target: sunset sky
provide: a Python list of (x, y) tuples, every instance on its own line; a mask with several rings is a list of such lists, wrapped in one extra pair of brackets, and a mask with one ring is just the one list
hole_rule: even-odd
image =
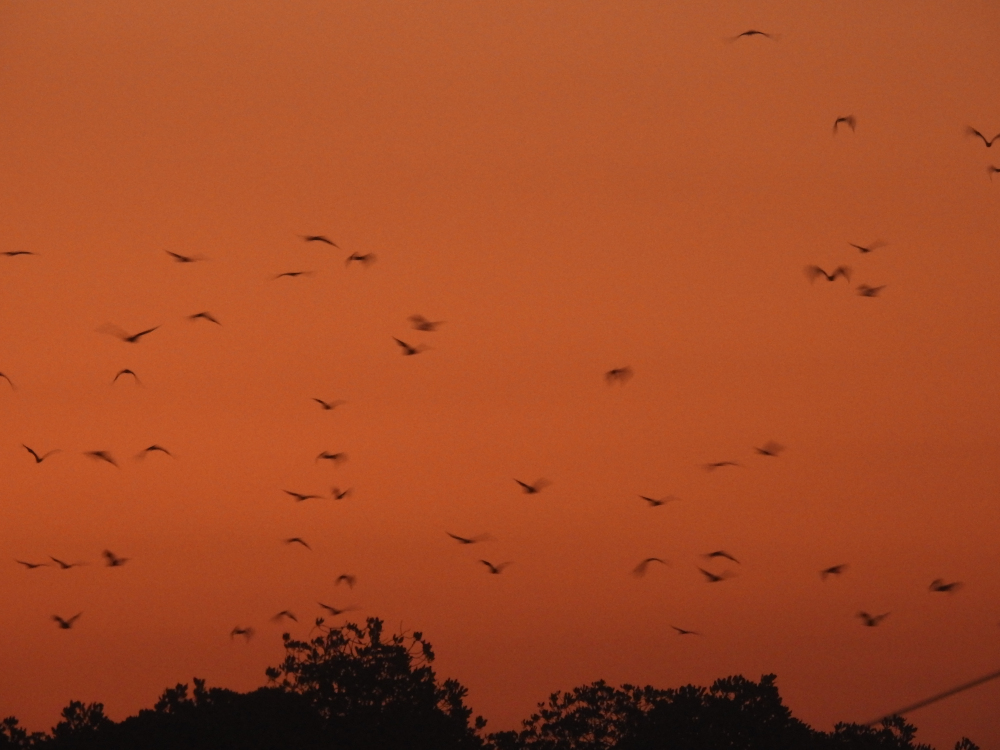
[[(114, 720), (153, 704), (164, 688), (202, 676), (213, 686), (254, 690), (283, 655), (281, 632), (304, 638), (325, 603), (425, 634), (437, 653), (436, 673), (460, 680), (491, 731), (513, 728), (552, 692), (596, 680), (668, 687), (773, 672), (793, 714), (826, 732), (838, 721), (865, 721), (1000, 667), (1000, 296), (1000, 174), (1000, 141), (989, 150), (965, 129), (1000, 134), (1000, 5), (995, 2), (596, 1), (0, 0), (0, 251), (36, 254), (0, 257), (0, 369), (17, 388), (0, 381), (0, 714), (47, 731), (69, 699), (103, 702)], [(964, 733), (988, 750), (1000, 748), (1000, 680), (912, 714), (919, 740), (949, 749)], [(808, 281), (804, 267), (851, 267), (851, 279)], [(161, 326), (132, 345), (105, 332), (112, 325), (130, 334)], [(411, 314), (445, 322), (434, 333), (412, 330)], [(670, 562), (636, 578), (631, 569), (653, 555)], [(937, 578), (965, 583), (954, 595), (927, 590)], [(609, 386), (603, 373), (628, 365), (635, 377)], [(858, 611), (891, 614), (876, 628), (863, 627)], [(514, 480), (552, 482), (538, 494), (524, 495)], [(754, 453), (771, 439), (788, 448), (775, 458)], [(103, 549), (130, 559), (117, 569), (104, 566)], [(257, 629), (250, 642), (228, 637), (235, 625)], [(346, 452), (343, 464), (314, 460), (321, 451)], [(59, 451), (37, 464), (22, 446)], [(819, 570), (844, 562), (845, 572), (821, 582)], [(344, 263), (350, 253), (375, 254), (374, 264)], [(875, 298), (858, 296), (857, 285), (886, 286)], [(445, 533), (491, 539), (462, 547)], [(404, 357), (394, 337), (427, 350)], [(698, 567), (733, 577), (709, 585)], [(334, 583), (340, 573), (358, 576), (354, 590)], [(108, 450), (119, 468), (83, 455)], [(639, 496), (680, 498), (654, 509)], [(60, 571), (48, 556), (88, 565)], [(83, 613), (70, 631), (51, 620)], [(494, 576), (478, 560), (512, 564)], [(326, 496), (298, 503), (283, 490)], [(288, 608), (300, 624), (270, 622)], [(205, 260), (176, 264), (165, 250)], [(153, 443), (172, 452), (135, 457)], [(313, 398), (347, 402), (327, 412)], [(740, 564), (702, 555), (727, 550)], [(187, 317), (208, 310), (222, 325)], [(321, 233), (340, 247), (302, 240)], [(750, 28), (774, 35), (731, 39)], [(866, 255), (851, 247), (885, 242)], [(354, 493), (333, 501), (333, 485)], [(707, 462), (740, 462), (709, 472)]]

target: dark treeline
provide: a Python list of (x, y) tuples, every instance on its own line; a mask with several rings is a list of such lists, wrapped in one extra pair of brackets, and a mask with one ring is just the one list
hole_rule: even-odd
[[(326, 628), (320, 619), (320, 635), (307, 642), (284, 636), (286, 655), (282, 664), (267, 670), (269, 685), (248, 693), (206, 687), (204, 680), (195, 679), (193, 690), (182, 684), (166, 690), (154, 706), (116, 723), (105, 716), (101, 703), (71, 702), (62, 712), (61, 721), (48, 733), (28, 733), (13, 716), (0, 722), (0, 748), (37, 748), (48, 750), (303, 750), (334, 748), (340, 750), (933, 750), (915, 741), (916, 728), (897, 716), (875, 728), (839, 723), (832, 732), (817, 731), (792, 716), (781, 700), (772, 674), (755, 682), (737, 675), (716, 681), (710, 688), (690, 686), (665, 690), (624, 685), (617, 689), (601, 682), (554, 694), (516, 731), (487, 733), (485, 721), (465, 705), (466, 689), (454, 679), (439, 683), (431, 665), (435, 653), (420, 633), (384, 635), (382, 621), (370, 617), (365, 624)], [(978, 750), (976, 745), (963, 737), (955, 750)]]

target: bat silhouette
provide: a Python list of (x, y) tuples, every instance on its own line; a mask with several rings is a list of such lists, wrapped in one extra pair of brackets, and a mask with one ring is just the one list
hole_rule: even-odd
[(27, 255), (36, 255), (36, 253), (29, 251), (19, 250), (17, 251), (4, 251), (2, 254), (8, 257), (13, 257)]
[(678, 635), (702, 635), (698, 632), (684, 629), (671, 625), (669, 626), (676, 631), (677, 631)]
[(630, 380), (633, 375), (633, 371), (629, 366), (619, 368), (611, 369), (604, 374), (604, 378), (609, 385), (616, 383), (623, 385)]
[(989, 177), (992, 183), (993, 174), (999, 172), (1000, 172), (1000, 168), (993, 165), (987, 165), (986, 170)]
[(879, 248), (887, 246), (887, 243), (881, 240), (876, 240), (867, 246), (863, 246), (853, 243), (847, 243), (852, 247), (858, 250), (862, 253), (869, 253)]
[(112, 457), (110, 453), (106, 451), (90, 451), (83, 454), (97, 460), (104, 461), (116, 467), (118, 467), (116, 460)]
[(335, 581), (335, 585), (339, 585), (341, 582), (345, 582), (352, 590), (356, 582), (356, 576), (348, 574), (340, 574)]
[(341, 609), (330, 606), (325, 604), (319, 601), (318, 604), (329, 612), (334, 616), (338, 616), (344, 613), (351, 611), (354, 611), (358, 608), (355, 606), (351, 606)]
[(833, 133), (837, 135), (839, 124), (842, 123), (847, 124), (854, 133), (856, 125), (856, 118), (852, 115), (842, 117), (838, 117), (833, 124)]
[(283, 277), (288, 277), (293, 278), (304, 275), (311, 275), (315, 272), (311, 271), (297, 271), (293, 272), (287, 272), (281, 273), (273, 277), (274, 281)]
[(648, 503), (650, 507), (659, 507), (669, 502), (678, 500), (680, 499), (674, 496), (668, 496), (661, 499), (657, 499), (640, 495), (639, 497)]
[(759, 36), (774, 40), (774, 36), (772, 34), (753, 29), (750, 29), (739, 34), (731, 38), (730, 41), (735, 41), (741, 38), (748, 37)]
[(42, 563), (38, 564), (15, 559), (16, 562), (24, 566), (29, 570), (35, 569), (41, 567), (47, 567), (49, 564)]
[(343, 452), (333, 453), (324, 451), (316, 457), (315, 462), (322, 460), (328, 460), (337, 463), (344, 462), (347, 458), (347, 454)]
[(152, 452), (161, 452), (169, 456), (173, 457), (171, 452), (165, 448), (156, 444), (153, 444), (137, 454), (137, 458), (142, 458), (146, 455)]
[(785, 447), (773, 441), (769, 441), (763, 447), (755, 447), (754, 450), (760, 455), (773, 457), (777, 457), (784, 449)]
[(118, 567), (122, 566), (129, 561), (129, 558), (122, 558), (117, 556), (112, 552), (106, 549), (101, 553), (106, 560), (106, 565), (109, 567)]
[(489, 538), (488, 534), (483, 534), (473, 537), (468, 538), (459, 536), (446, 531), (446, 534), (463, 545), (468, 545), (488, 540)]
[(237, 636), (244, 636), (247, 642), (252, 638), (255, 632), (252, 627), (245, 627), (235, 626), (230, 633), (231, 640)]
[(332, 410), (339, 406), (348, 402), (342, 400), (338, 400), (327, 402), (321, 399), (317, 398), (311, 399), (319, 404), (323, 410)]
[(847, 564), (838, 564), (820, 571), (821, 580), (825, 581), (828, 576), (833, 575), (841, 575), (848, 566)]
[(325, 236), (321, 235), (303, 235), (302, 238), (305, 242), (319, 242), (327, 244), (334, 247), (339, 247), (338, 245)]
[(287, 610), (283, 610), (271, 618), (273, 622), (278, 622), (283, 618), (287, 618), (293, 621), (298, 622), (297, 618), (291, 611)]
[(349, 496), (352, 492), (352, 487), (342, 491), (336, 486), (332, 488), (332, 498), (336, 500), (341, 500)]
[(446, 321), (430, 321), (418, 314), (409, 316), (408, 320), (410, 320), (414, 329), (419, 331), (432, 332), (436, 331), (438, 326), (442, 325)]
[(360, 262), (363, 265), (368, 265), (376, 260), (376, 256), (372, 253), (364, 254), (353, 253), (345, 260), (345, 266), (349, 266), (354, 261)]
[(858, 295), (866, 297), (876, 297), (882, 289), (884, 289), (886, 285), (874, 287), (864, 284), (860, 284), (857, 288)]
[(296, 543), (301, 545), (307, 549), (311, 551), (311, 546), (302, 539), (298, 537), (293, 537), (282, 540), (284, 544), (289, 545)]
[(722, 462), (717, 462), (705, 464), (704, 467), (707, 471), (712, 471), (718, 468), (726, 467), (728, 466), (739, 467), (743, 466), (740, 463), (732, 461), (720, 461)]
[(818, 266), (812, 265), (806, 267), (805, 272), (809, 278), (810, 282), (814, 282), (816, 278), (821, 276), (830, 282), (835, 281), (838, 276), (843, 276), (849, 283), (850, 279), (851, 269), (845, 266), (838, 266), (832, 273), (828, 273), (823, 269)]
[(12, 389), (16, 390), (14, 385), (13, 383), (7, 375), (1, 372), (0, 373), (0, 377), (4, 378), (9, 384), (11, 388)]
[(204, 260), (204, 258), (199, 256), (186, 256), (167, 250), (164, 251), (173, 258), (176, 263), (190, 263)]
[(127, 343), (138, 343), (140, 339), (158, 329), (161, 326), (156, 326), (152, 328), (141, 331), (135, 334), (130, 334), (114, 325), (108, 324), (99, 329), (99, 332), (105, 333), (116, 337)]
[(135, 372), (130, 369), (125, 368), (119, 371), (113, 379), (112, 383), (115, 383), (118, 379), (120, 377), (124, 375), (130, 375), (133, 377), (135, 384), (141, 384), (139, 379)]
[(724, 580), (730, 576), (726, 575), (717, 575), (710, 572), (699, 567), (698, 569), (706, 578), (708, 583), (713, 583), (720, 582)]
[(301, 502), (310, 499), (321, 499), (320, 495), (303, 494), (286, 490), (282, 490), (287, 494), (293, 497), (297, 502)]
[(533, 486), (516, 479), (514, 480), (522, 489), (525, 494), (535, 494), (539, 492), (550, 484), (548, 480), (541, 478), (536, 481)]
[(403, 350), (403, 356), (410, 356), (415, 355), (425, 350), (427, 346), (420, 344), (416, 348), (397, 338), (393, 337), (393, 339)]
[(210, 312), (204, 311), (199, 313), (190, 315), (189, 314), (188, 319), (194, 321), (198, 319), (204, 319), (215, 324), (222, 325)]
[(867, 627), (875, 627), (885, 618), (890, 614), (889, 612), (873, 616), (866, 612), (862, 611), (856, 615), (863, 620), (863, 624)]
[(84, 565), (84, 563), (68, 563), (56, 558), (50, 556), (50, 559), (54, 562), (63, 570), (67, 570), (76, 567)]
[(713, 552), (702, 555), (707, 559), (716, 558), (722, 558), (727, 559), (735, 563), (740, 564), (740, 562), (734, 557), (728, 553), (722, 550), (718, 550)]
[(982, 140), (987, 148), (990, 148), (997, 139), (1000, 138), (1000, 134), (995, 135), (993, 138), (988, 140), (981, 132), (969, 126), (966, 130), (966, 134), (970, 136), (977, 136)]
[(54, 449), (40, 456), (31, 448), (24, 444), (22, 445), (33, 457), (37, 465), (53, 454), (60, 451), (60, 449)]
[(667, 566), (669, 564), (662, 559), (657, 557), (650, 557), (643, 560), (632, 570), (632, 574), (636, 577), (643, 577), (646, 573), (650, 563), (657, 562)]
[(57, 615), (53, 615), (52, 618), (58, 625), (59, 629), (70, 629), (76, 620), (81, 616), (82, 612), (80, 612), (67, 620)]
[(489, 570), (489, 574), (499, 575), (505, 568), (511, 564), (511, 562), (505, 562), (495, 565), (485, 560), (479, 560), (482, 564), (486, 565)]
[(960, 582), (945, 583), (943, 579), (935, 579), (929, 586), (930, 591), (935, 592), (954, 593), (962, 588), (963, 584)]

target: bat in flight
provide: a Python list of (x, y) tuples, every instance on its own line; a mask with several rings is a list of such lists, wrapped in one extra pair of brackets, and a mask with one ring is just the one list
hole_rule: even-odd
[(157, 444), (153, 444), (140, 452), (136, 457), (141, 459), (147, 455), (152, 452), (161, 452), (171, 457), (173, 457), (172, 453), (165, 448)]
[(109, 324), (102, 327), (99, 331), (116, 337), (127, 343), (138, 343), (140, 339), (158, 329), (161, 326), (156, 326), (152, 328), (144, 330), (134, 334), (130, 334), (114, 325)]
[(532, 485), (528, 484), (514, 478), (514, 480), (522, 489), (525, 494), (535, 494), (539, 492), (550, 484), (550, 482), (544, 478), (540, 478)]
[(423, 351), (427, 348), (425, 345), (417, 345), (416, 348), (397, 338), (393, 337), (393, 339), (403, 350), (403, 356), (410, 356), (415, 355)]
[(674, 496), (669, 496), (659, 499), (639, 495), (639, 497), (648, 503), (650, 507), (659, 507), (669, 502), (678, 500), (680, 499)]
[(295, 544), (296, 543), (301, 545), (307, 549), (311, 551), (311, 546), (301, 538), (297, 537), (283, 539), (283, 543), (287, 545)]
[(880, 291), (886, 287), (886, 285), (874, 287), (864, 284), (862, 284), (857, 287), (857, 292), (859, 296), (868, 297), (877, 297)]
[(1000, 138), (1000, 134), (995, 135), (992, 139), (988, 139), (979, 131), (969, 126), (966, 130), (966, 134), (970, 136), (977, 136), (982, 140), (987, 148), (989, 148)]
[(119, 371), (113, 379), (112, 384), (114, 384), (121, 376), (126, 375), (131, 375), (133, 378), (136, 385), (141, 385), (141, 382), (136, 374), (130, 369), (126, 368)]
[(106, 462), (116, 467), (119, 467), (118, 463), (108, 451), (89, 451), (83, 454), (94, 459)]
[(887, 243), (881, 240), (876, 240), (865, 247), (854, 243), (847, 243), (852, 247), (858, 250), (862, 253), (869, 253), (887, 245)]
[(957, 582), (945, 583), (943, 579), (936, 579), (929, 585), (929, 590), (933, 592), (954, 593), (961, 589), (963, 585), (961, 582)]
[(348, 574), (342, 574), (337, 577), (335, 581), (335, 585), (338, 585), (342, 582), (346, 583), (352, 590), (356, 582), (356, 576)]
[(331, 488), (332, 490), (332, 498), (336, 500), (340, 500), (344, 499), (349, 496), (352, 492), (352, 487), (342, 491), (337, 486)]
[(718, 558), (722, 558), (727, 559), (735, 563), (740, 564), (740, 562), (734, 557), (728, 553), (722, 550), (718, 550), (713, 552), (702, 555), (707, 559)]
[(325, 236), (321, 235), (302, 235), (301, 238), (306, 242), (317, 242), (324, 243), (339, 249), (338, 245)]
[(842, 117), (838, 117), (833, 124), (833, 134), (837, 135), (839, 125), (842, 123), (846, 124), (854, 133), (856, 126), (856, 118), (852, 115)]
[(63, 570), (67, 570), (76, 567), (84, 565), (84, 563), (68, 563), (52, 556), (49, 558), (54, 562)]
[(15, 559), (15, 563), (16, 562), (26, 567), (26, 569), (31, 570), (42, 567), (48, 567), (48, 564), (42, 563), (33, 563)]
[(349, 266), (353, 262), (358, 262), (365, 266), (369, 265), (376, 260), (376, 256), (372, 253), (363, 254), (353, 253), (345, 260), (345, 266)]
[(435, 330), (446, 321), (431, 321), (418, 314), (413, 315), (409, 316), (408, 320), (411, 321), (413, 329), (420, 331), (431, 332), (437, 331)]
[(37, 465), (43, 461), (48, 457), (53, 454), (60, 451), (60, 449), (54, 449), (40, 456), (31, 448), (26, 445), (22, 444), (22, 446), (32, 455)]
[(337, 463), (344, 462), (347, 458), (347, 454), (343, 452), (333, 453), (325, 451), (316, 456), (315, 462), (322, 460), (328, 460)]
[(338, 616), (344, 613), (351, 611), (355, 611), (358, 607), (352, 606), (344, 608), (338, 608), (327, 605), (321, 602), (318, 602), (319, 606), (325, 609), (329, 612), (334, 616)]
[(851, 268), (844, 266), (839, 266), (831, 273), (826, 272), (825, 270), (815, 265), (810, 265), (805, 268), (805, 272), (810, 281), (813, 282), (818, 278), (822, 276), (828, 281), (835, 281), (839, 276), (843, 276), (850, 283)]
[(833, 575), (841, 575), (848, 566), (847, 564), (838, 564), (825, 569), (819, 572), (821, 579), (825, 581), (828, 576)]
[(478, 560), (488, 568), (490, 574), (497, 575), (501, 573), (505, 568), (511, 564), (511, 562), (506, 562), (500, 563), (495, 565), (485, 560)]
[(198, 256), (187, 256), (167, 250), (164, 251), (172, 257), (175, 262), (180, 263), (191, 263), (205, 260), (205, 258)]
[(275, 280), (285, 277), (293, 278), (304, 275), (310, 275), (314, 273), (313, 271), (296, 271), (292, 272), (286, 272), (278, 274), (272, 278)]
[(251, 638), (252, 638), (255, 632), (252, 627), (245, 627), (235, 626), (230, 633), (231, 640), (237, 636), (244, 636), (248, 643)]
[(271, 618), (273, 622), (278, 622), (283, 618), (287, 618), (293, 621), (298, 622), (297, 617), (291, 611), (287, 610), (283, 610)]
[(106, 561), (106, 565), (109, 567), (118, 567), (122, 566), (129, 561), (129, 558), (122, 558), (117, 556), (109, 550), (104, 550), (102, 554)]
[(446, 531), (445, 533), (460, 544), (464, 545), (468, 545), (488, 540), (489, 538), (488, 534), (483, 534), (468, 538), (456, 535)]
[(310, 499), (321, 499), (321, 496), (317, 495), (307, 494), (303, 494), (286, 490), (282, 490), (287, 494), (293, 497), (297, 502), (301, 502)]
[(57, 623), (59, 628), (68, 630), (72, 627), (75, 621), (81, 616), (82, 612), (81, 612), (68, 619), (64, 619), (56, 614), (51, 617)]
[(28, 255), (36, 255), (36, 253), (29, 251), (19, 250), (17, 251), (4, 251), (2, 254), (8, 257), (12, 257)]
[(677, 631), (678, 635), (701, 635), (699, 632), (683, 629), (676, 626), (670, 625), (671, 628)]
[(630, 367), (626, 366), (624, 367), (611, 369), (604, 374), (604, 378), (609, 385), (612, 385), (616, 383), (623, 385), (631, 379), (633, 375), (633, 371)]
[(699, 567), (698, 570), (705, 576), (708, 583), (713, 583), (720, 582), (725, 580), (730, 576), (726, 575), (717, 575), (710, 572)]
[(716, 469), (729, 466), (735, 467), (739, 467), (743, 466), (739, 463), (734, 461), (720, 461), (722, 462), (717, 462), (705, 464), (704, 467), (707, 471), (712, 471)]
[(199, 313), (190, 315), (188, 317), (189, 320), (195, 321), (198, 319), (203, 319), (221, 326), (221, 324), (210, 312), (204, 311)]
[(323, 410), (332, 410), (339, 406), (347, 403), (346, 401), (340, 400), (336, 400), (328, 402), (318, 398), (313, 398), (313, 400), (319, 404)]
[(12, 389), (16, 390), (14, 385), (13, 383), (7, 375), (1, 372), (0, 373), (0, 377), (1, 377), (7, 381), (11, 388)]
[(755, 36), (759, 36), (773, 40), (775, 40), (775, 36), (769, 33), (754, 29), (750, 29), (730, 38), (730, 41), (735, 41), (741, 38), (747, 38)]
[(636, 577), (643, 577), (646, 573), (649, 565), (655, 561), (664, 565), (668, 565), (668, 563), (662, 559), (657, 557), (650, 557), (643, 560), (632, 570), (632, 574)]
[(863, 620), (864, 627), (875, 627), (890, 614), (889, 612), (878, 615), (872, 615), (866, 612), (862, 611), (856, 615)]
[(754, 449), (759, 455), (773, 457), (777, 457), (784, 449), (785, 447), (773, 441), (768, 441), (763, 447), (755, 447)]
[(993, 165), (987, 165), (986, 170), (989, 177), (992, 183), (993, 174), (999, 172), (1000, 172), (1000, 168)]

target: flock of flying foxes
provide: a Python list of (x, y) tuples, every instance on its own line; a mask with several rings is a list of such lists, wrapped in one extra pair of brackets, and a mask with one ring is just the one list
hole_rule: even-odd
[[(840, 264), (830, 272), (816, 265), (808, 265), (805, 270), (810, 283), (820, 279), (835, 283), (840, 277), (850, 284), (852, 268)], [(97, 329), (130, 344), (137, 344), (161, 327), (157, 326), (131, 333), (109, 324)], [(63, 571), (89, 564), (85, 562), (68, 562), (49, 555), (51, 563), (14, 560), (28, 571), (53, 566)], [(603, 375), (608, 386), (625, 386), (635, 373), (628, 366), (609, 370)], [(417, 313), (408, 318), (415, 332), (435, 332), (445, 321), (430, 321)], [(524, 494), (537, 495), (552, 483), (541, 477), (532, 483), (513, 479)], [(929, 584), (930, 592), (951, 594), (960, 590), (962, 583), (936, 579)], [(414, 344), (392, 337), (404, 356), (414, 356), (429, 349), (425, 343)], [(708, 584), (720, 583), (734, 576), (729, 569), (716, 573), (701, 567), (696, 567)], [(754, 449), (756, 456), (776, 459), (785, 447), (772, 441)], [(633, 576), (643, 577), (652, 564), (669, 565), (668, 561), (658, 557), (648, 557), (639, 562), (632, 571)], [(376, 259), (375, 254), (351, 252), (344, 261), (348, 268), (354, 263), (369, 267)], [(447, 537), (464, 546), (491, 540), (490, 535), (462, 536), (446, 531)], [(861, 610), (856, 615), (866, 627), (877, 627), (890, 613), (872, 614)], [(853, 114), (834, 119), (832, 130), (836, 137), (842, 125), (856, 133), (857, 121)], [(85, 457), (119, 467), (118, 460), (107, 451), (96, 450), (83, 453)], [(166, 254), (177, 264), (190, 264), (206, 260), (204, 256), (182, 254), (167, 250)], [(57, 448), (40, 453), (31, 447), (21, 444), (37, 466), (61, 450)], [(102, 554), (106, 567), (113, 568), (123, 567), (129, 560), (105, 549)], [(840, 563), (818, 571), (821, 581), (844, 574), (849, 565)], [(740, 565), (740, 561), (724, 549), (703, 554), (705, 561), (724, 560)], [(759, 37), (777, 41), (777, 35), (752, 29), (728, 39), (733, 42), (743, 38)], [(490, 575), (500, 575), (512, 562), (493, 563), (485, 559), (478, 559)], [(83, 613), (67, 618), (52, 614), (52, 619), (59, 629), (70, 630)], [(887, 245), (883, 240), (876, 240), (865, 245), (847, 243), (862, 254), (868, 254)], [(877, 297), (886, 285), (874, 286), (862, 283), (856, 289), (858, 296)], [(989, 138), (971, 126), (966, 129), (966, 135), (981, 139), (987, 149), (1000, 138), (1000, 133)], [(734, 459), (705, 463), (705, 471), (744, 466)], [(325, 496), (284, 489), (284, 493), (297, 502), (321, 499)], [(651, 508), (657, 508), (679, 499), (673, 496), (658, 498), (638, 495)], [(299, 235), (304, 242), (324, 244), (339, 249), (336, 243), (324, 235)], [(347, 454), (323, 451), (314, 460), (336, 463), (346, 460)], [(241, 636), (249, 640), (255, 633), (254, 627), (237, 625), (230, 632), (230, 638)], [(134, 456), (138, 460), (156, 451), (172, 457), (171, 451), (154, 443)], [(347, 402), (312, 397), (322, 410), (331, 411)], [(209, 312), (203, 311), (187, 316), (189, 320), (223, 324)], [(273, 280), (313, 275), (312, 270), (295, 270), (275, 274)], [(317, 602), (329, 615), (336, 616), (355, 610), (355, 606), (340, 608)], [(342, 489), (334, 486), (330, 496), (335, 500), (343, 500), (352, 494), (353, 488)], [(335, 580), (335, 585), (345, 584), (352, 590), (357, 578), (350, 574), (341, 574)], [(139, 377), (133, 370), (125, 368), (115, 374), (112, 384), (127, 375), (138, 385)], [(285, 545), (299, 545), (308, 551), (311, 547), (301, 536), (282, 539)], [(272, 617), (272, 621), (299, 620), (292, 611), (283, 610)], [(0, 254), (9, 257), (37, 255), (28, 250), (7, 250)], [(701, 635), (700, 632), (670, 625), (678, 635)], [(7, 374), (0, 372), (0, 377), (14, 390), (15, 384)], [(990, 179), (1000, 168), (989, 164), (986, 169)], [(317, 626), (323, 622), (323, 618), (316, 618)]]

